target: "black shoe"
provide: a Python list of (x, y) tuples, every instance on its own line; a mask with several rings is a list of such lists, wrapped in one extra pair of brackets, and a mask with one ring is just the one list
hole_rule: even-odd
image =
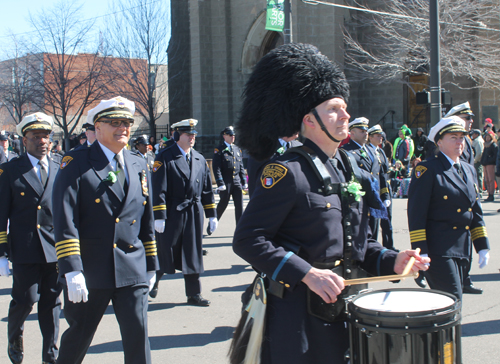
[(463, 292), (463, 293), (474, 294), (482, 294), (483, 292), (484, 291), (480, 288), (476, 287), (475, 286), (471, 284), (472, 285), (466, 286), (464, 287)]
[(428, 287), (427, 286), (427, 283), (422, 273), (421, 272), (417, 278), (415, 278), (415, 281), (419, 287), (424, 288)]
[(160, 282), (156, 282), (153, 287), (149, 293), (149, 296), (154, 299), (155, 298), (157, 297), (159, 285), (158, 283)]
[(211, 302), (209, 300), (205, 299), (200, 295), (202, 294), (198, 294), (194, 296), (188, 296), (187, 299), (187, 304), (197, 306), (209, 306)]
[(500, 209), (499, 209), (496, 211), (500, 213)]
[(492, 202), (494, 201), (494, 197), (493, 195), (489, 195), (488, 198), (484, 199), (483, 202)]
[(208, 251), (205, 249), (202, 250), (202, 255), (205, 256), (208, 254)]
[(10, 359), (13, 364), (21, 364), (23, 360), (23, 338), (24, 337), (20, 336), (18, 338), (13, 341), (15, 342), (9, 342), (8, 347), (8, 355)]
[(212, 235), (212, 231), (210, 229), (210, 224), (208, 224), (207, 227), (206, 231), (208, 236)]

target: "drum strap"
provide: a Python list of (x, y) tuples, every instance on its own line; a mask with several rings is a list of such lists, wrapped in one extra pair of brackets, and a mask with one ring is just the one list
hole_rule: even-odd
[[(352, 278), (352, 272), (353, 268), (352, 255), (352, 213), (349, 202), (349, 195), (347, 192), (347, 183), (332, 183), (330, 174), (323, 163), (317, 155), (309, 152), (309, 148), (301, 146), (288, 149), (286, 153), (296, 153), (301, 155), (308, 161), (322, 185), (322, 190), (325, 196), (336, 194), (340, 196), (342, 207), (343, 224), (344, 240), (344, 250), (343, 255), (344, 263), (343, 276), (346, 280)], [(352, 163), (351, 156), (342, 149), (338, 149), (342, 160), (348, 171), (348, 176), (356, 175), (353, 165), (357, 167), (356, 163)]]

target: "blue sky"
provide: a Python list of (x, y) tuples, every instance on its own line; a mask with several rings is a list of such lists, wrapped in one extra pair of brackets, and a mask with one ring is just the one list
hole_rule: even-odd
[[(29, 12), (36, 13), (44, 7), (49, 7), (58, 2), (60, 0), (14, 0), (1, 0), (0, 3), (2, 7), (2, 15), (0, 23), (0, 44), (5, 41), (5, 36), (9, 34), (9, 29), (16, 34), (28, 32), (32, 29), (28, 21)], [(82, 0), (84, 18), (89, 18), (106, 14), (108, 10), (108, 0)]]

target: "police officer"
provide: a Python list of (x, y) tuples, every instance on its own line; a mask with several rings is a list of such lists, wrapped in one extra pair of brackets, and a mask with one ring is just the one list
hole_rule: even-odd
[[(391, 203), (391, 199), (388, 187), (388, 183), (381, 169), (381, 158), (379, 153), (375, 153), (373, 149), (369, 148), (367, 144), (368, 138), (368, 126), (369, 120), (364, 117), (359, 117), (350, 122), (349, 125), (350, 141), (341, 147), (342, 148), (352, 153), (359, 167), (374, 176), (379, 185), (380, 191), (380, 196), (385, 206), (389, 207)], [(371, 213), (369, 221), (369, 225), (372, 232), (372, 238), (377, 240), (379, 227), (380, 218), (383, 217), (386, 219), (388, 218), (382, 214), (378, 216), (373, 216)]]
[(85, 123), (82, 127), (86, 129), (84, 134), (82, 133), (81, 135), (82, 139), (85, 134), (85, 138), (80, 141), (84, 140), (84, 142), (79, 146), (74, 149), (88, 148), (95, 142), (96, 138), (95, 131), (95, 127), (94, 125), (89, 123)]
[(159, 240), (160, 270), (157, 275), (155, 286), (150, 294), (153, 298), (157, 296), (159, 282), (164, 273), (174, 274), (176, 270), (181, 270), (184, 276), (185, 284), (185, 290), (188, 304), (198, 306), (208, 306), (211, 302), (201, 296), (200, 274), (204, 272), (202, 247), (204, 215), (210, 220), (209, 225), (211, 232), (215, 231), (217, 223), (215, 204), (209, 168), (204, 157), (193, 148), (197, 132), (195, 127), (199, 121), (192, 119), (186, 119), (172, 125), (174, 136), (175, 144), (160, 151), (154, 163), (152, 180), (153, 184), (153, 206), (155, 221), (155, 229), (159, 234)]
[(380, 189), (382, 194), (385, 196), (386, 191), (388, 194), (388, 199), (386, 203), (388, 214), (388, 219), (380, 219), (380, 225), (382, 237), (382, 245), (389, 249), (395, 250), (393, 238), (392, 219), (392, 192), (390, 186), (388, 175), (389, 171), (389, 161), (383, 150), (378, 147), (382, 143), (383, 135), (383, 129), (378, 124), (368, 129), (368, 134), (369, 142), (367, 145), (368, 150), (375, 156), (380, 163), (380, 179), (384, 182), (380, 184), (387, 186)]
[[(344, 287), (343, 278), (329, 270), (342, 258), (350, 264), (353, 259), (374, 274), (387, 274), (404, 269), (404, 263), (413, 252), (395, 253), (368, 239), (367, 206), (359, 191), (342, 197), (339, 182), (350, 182), (354, 171), (370, 184), (371, 176), (359, 169), (346, 151), (338, 151), (339, 142), (348, 136), (348, 115), (345, 101), (349, 94), (347, 81), (338, 68), (312, 45), (291, 43), (273, 49), (258, 62), (246, 86), (241, 117), (236, 127), (242, 146), (250, 155), (258, 160), (269, 159), (276, 150), (279, 135), (295, 135), (301, 128), (305, 139), (302, 153), (289, 152), (266, 165), (252, 197), (236, 228), (233, 243), (234, 251), (281, 288), (281, 295), (268, 294), (264, 340), (262, 342), (261, 362), (307, 364), (342, 363), (348, 346), (348, 333), (344, 321), (330, 322), (308, 313), (308, 289), (327, 304), (334, 303)], [(326, 178), (319, 179), (315, 170), (319, 165)], [(379, 192), (370, 190), (364, 197), (377, 197)], [(417, 257), (417, 266), (424, 266), (422, 258)], [(348, 215), (352, 219), (348, 226), (343, 223)]]
[(94, 108), (89, 110), (87, 120), (95, 125), (97, 141), (89, 147), (66, 153), (54, 185), (54, 225), (60, 279), (64, 282), (64, 313), (69, 327), (62, 336), (58, 364), (75, 364), (83, 361), (102, 316), (111, 300), (120, 327), (126, 363), (151, 363), (150, 348), (147, 329), (148, 293), (153, 284), (158, 264), (155, 237), (149, 172), (145, 160), (125, 149), (129, 139), (135, 108), (134, 103), (122, 97), (116, 97), (109, 100), (103, 100)]
[(0, 134), (0, 164), (3, 163), (7, 162), (17, 157), (19, 155), (18, 154), (10, 150), (9, 149), (9, 139), (7, 135), (5, 134)]
[(149, 171), (152, 171), (153, 166), (155, 158), (155, 156), (152, 152), (148, 150), (148, 146), (150, 145), (146, 136), (144, 135), (140, 135), (134, 142), (134, 147), (135, 147), (137, 151), (137, 155), (138, 155), (146, 160), (148, 167)]
[[(464, 122), (464, 127), (466, 131), (464, 150), (460, 156), (460, 160), (469, 164), (476, 169), (474, 162), (475, 158), (474, 150), (472, 146), (472, 142), (469, 136), (471, 129), (474, 115), (471, 109), (469, 101), (455, 106), (444, 116), (449, 117), (454, 115), (460, 117)], [(472, 259), (472, 249), (468, 262), (468, 266), (463, 281), (464, 286), (463, 289), (463, 293), (476, 294), (482, 294), (483, 290), (473, 284), (469, 275)], [(478, 190), (482, 191), (482, 186), (478, 186)]]
[(468, 265), (472, 243), (479, 255), (480, 269), (487, 265), (489, 257), (489, 244), (479, 199), (474, 167), (460, 160), (460, 156), (463, 152), (466, 132), (463, 120), (455, 115), (443, 119), (430, 130), (429, 139), (435, 142), (440, 151), (436, 157), (419, 163), (413, 170), (408, 197), (408, 217), (411, 243), (413, 248), (420, 248), (423, 255), (428, 255), (432, 261), (431, 268), (424, 274), (431, 289), (438, 289), (455, 295), (458, 299), (462, 299), (463, 287), (463, 278)]
[[(7, 256), (12, 263), (13, 285), (8, 316), (8, 355), (13, 364), (20, 364), (23, 360), (23, 334), (24, 322), (31, 311), (34, 303), (38, 301), (38, 319), (43, 339), (42, 352), (43, 363), (54, 363), (58, 355), (57, 341), (59, 328), (60, 302), (59, 297), (62, 287), (57, 278), (55, 239), (54, 238), (52, 212), (52, 189), (59, 165), (47, 157), (50, 134), (54, 120), (49, 116), (39, 112), (25, 116), (17, 128), (18, 134), (22, 136), (27, 153), (0, 166), (0, 196), (2, 196), (2, 207), (0, 211), (0, 275), (9, 275)], [(7, 226), (9, 221), (9, 235), (7, 239)]]
[(248, 190), (250, 198), (255, 188), (256, 184), (258, 183), (258, 179), (263, 168), (269, 161), (282, 155), (289, 149), (295, 147), (301, 146), (303, 144), (297, 140), (299, 133), (297, 133), (292, 136), (288, 137), (279, 137), (279, 147), (273, 155), (269, 160), (259, 161), (250, 156), (247, 161)]
[[(220, 220), (228, 204), (230, 197), (232, 197), (234, 202), (236, 223), (238, 223), (240, 217), (243, 211), (243, 195), (242, 190), (247, 189), (246, 177), (243, 165), (241, 148), (234, 144), (235, 135), (233, 126), (227, 126), (221, 133), (222, 138), (224, 139), (223, 143), (214, 149), (213, 162), (213, 172), (215, 177), (220, 198), (217, 208), (217, 219)], [(211, 236), (212, 232), (207, 225), (207, 234)]]

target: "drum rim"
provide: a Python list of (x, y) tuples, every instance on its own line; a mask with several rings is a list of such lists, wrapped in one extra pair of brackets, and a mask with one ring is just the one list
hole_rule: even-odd
[[(424, 318), (431, 314), (432, 315), (438, 314), (441, 316), (445, 316), (448, 314), (452, 314), (456, 311), (459, 311), (461, 307), (461, 302), (452, 294), (440, 290), (416, 288), (388, 288), (384, 289), (373, 290), (361, 293), (352, 298), (348, 303), (349, 312), (354, 311), (358, 313), (368, 314), (369, 313), (376, 313), (376, 315), (369, 315), (371, 316), (383, 318), (384, 317), (392, 318), (393, 317), (400, 317), (404, 314), (406, 318), (414, 319), (418, 317)], [(358, 306), (355, 305), (355, 300), (360, 297), (372, 294), (384, 292), (398, 292), (396, 291), (424, 292), (428, 293), (429, 292), (440, 294), (448, 297), (453, 300), (453, 304), (444, 307), (419, 311), (407, 312), (403, 312), (379, 311)]]

